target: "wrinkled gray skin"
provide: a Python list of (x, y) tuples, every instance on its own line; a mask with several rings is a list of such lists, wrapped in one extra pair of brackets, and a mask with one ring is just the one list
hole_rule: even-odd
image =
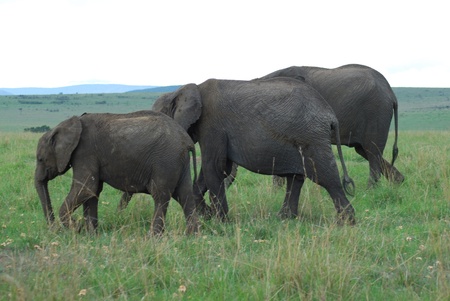
[(37, 149), (37, 163), (35, 173), (35, 185), (48, 223), (52, 225), (55, 219), (48, 189), (49, 181), (73, 168), (73, 180), (71, 189), (59, 211), (60, 221), (67, 227), (74, 226), (71, 216), (74, 210), (83, 205), (85, 222), (88, 230), (95, 230), (98, 223), (98, 199), (105, 182), (115, 188), (126, 192), (125, 196), (134, 193), (144, 193), (151, 194), (155, 202), (155, 210), (151, 230), (151, 234), (161, 234), (164, 230), (164, 220), (170, 198), (175, 198), (183, 208), (187, 223), (187, 233), (194, 233), (198, 231), (198, 223), (192, 187), (189, 152), (193, 153), (195, 165), (195, 151), (193, 141), (178, 124), (163, 114), (150, 111), (141, 111), (128, 114), (85, 114), (79, 117), (75, 116), (62, 122), (52, 130), (40, 138)]
[[(347, 65), (332, 69), (313, 67), (298, 67), (294, 66), (276, 71), (259, 79), (265, 79), (277, 77), (289, 77), (303, 81), (315, 88), (331, 106), (336, 114), (340, 127), (340, 139), (343, 145), (354, 147), (358, 154), (369, 161), (370, 173), (368, 187), (373, 186), (379, 179), (382, 174), (393, 183), (401, 183), (405, 178), (393, 165), (398, 153), (397, 143), (398, 131), (398, 115), (397, 110), (398, 106), (396, 97), (384, 76), (370, 67), (359, 65)], [(386, 143), (393, 114), (395, 125), (395, 137), (391, 164), (382, 157)], [(332, 143), (336, 145), (336, 140), (332, 137)]]
[[(339, 141), (337, 120), (331, 108), (314, 89), (302, 82), (287, 78), (261, 81), (238, 81), (210, 79), (199, 85), (191, 84), (183, 86), (174, 92), (162, 95), (153, 105), (153, 110), (163, 112), (176, 120), (187, 130), (195, 142), (199, 142), (202, 155), (202, 170), (199, 176), (198, 185), (209, 190), (213, 214), (223, 220), (227, 219), (228, 207), (225, 192), (224, 178), (231, 172), (233, 162), (251, 171), (262, 174), (283, 176), (287, 178), (286, 196), (280, 214), (283, 218), (297, 216), (300, 191), (306, 177), (324, 187), (331, 196), (338, 214), (339, 222), (355, 223), (354, 210), (347, 198), (341, 185), (337, 167), (331, 148), (331, 135), (335, 130), (335, 138)], [(202, 213), (209, 210), (203, 199), (202, 188), (195, 192)], [(339, 153), (344, 172), (345, 187), (351, 180), (347, 174), (338, 143)]]

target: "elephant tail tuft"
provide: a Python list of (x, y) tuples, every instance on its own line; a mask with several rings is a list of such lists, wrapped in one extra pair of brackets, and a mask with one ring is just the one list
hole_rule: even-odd
[(344, 175), (343, 181), (342, 182), (344, 189), (344, 190), (348, 195), (353, 196), (354, 196), (355, 190), (355, 186), (354, 182), (348, 175)]
[(398, 137), (398, 105), (397, 101), (394, 101), (393, 110), (394, 110), (394, 114), (395, 132), (395, 139), (393, 147), (392, 158), (391, 165), (393, 166), (396, 159), (398, 155), (398, 149), (397, 145)]

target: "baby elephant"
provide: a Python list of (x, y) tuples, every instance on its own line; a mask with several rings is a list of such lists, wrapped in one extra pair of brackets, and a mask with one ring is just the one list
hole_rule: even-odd
[(155, 210), (151, 228), (152, 234), (159, 235), (164, 231), (164, 221), (170, 198), (176, 199), (182, 207), (187, 221), (187, 234), (198, 232), (199, 224), (193, 194), (193, 181), (191, 180), (189, 152), (192, 152), (195, 175), (196, 178), (195, 164), (196, 160), (194, 144), (185, 130), (169, 117), (153, 111), (140, 111), (127, 114), (84, 114), (79, 117), (75, 116), (62, 122), (52, 130), (40, 138), (37, 149), (37, 164), (35, 174), (35, 184), (48, 224), (52, 224), (55, 219), (48, 190), (49, 181), (73, 168), (73, 180), (71, 189), (60, 209), (60, 218), (64, 226), (73, 226), (71, 215), (79, 206), (83, 205), (85, 219), (88, 230), (96, 229), (98, 222), (98, 198), (105, 182), (115, 188), (128, 193), (150, 193), (155, 201)]

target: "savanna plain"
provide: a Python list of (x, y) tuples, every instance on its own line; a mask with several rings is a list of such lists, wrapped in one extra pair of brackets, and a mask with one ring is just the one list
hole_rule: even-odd
[[(64, 228), (58, 224), (50, 230), (46, 224), (33, 181), (37, 140), (43, 134), (27, 132), (23, 129), (47, 125), (52, 127), (68, 117), (86, 112), (127, 112), (150, 108), (158, 93), (138, 93), (77, 95), (0, 96), (0, 300), (356, 300), (450, 300), (450, 89), (395, 88), (400, 107), (399, 155), (395, 165), (406, 177), (401, 185), (390, 184), (384, 177), (375, 188), (367, 189), (368, 164), (351, 149), (344, 147), (344, 156), (350, 175), (356, 183), (355, 195), (350, 199), (356, 211), (357, 222), (356, 226), (336, 226), (333, 202), (324, 190), (308, 180), (302, 190), (298, 219), (281, 220), (277, 215), (284, 197), (284, 188), (273, 186), (271, 177), (252, 173), (240, 167), (236, 180), (227, 192), (230, 208), (230, 222), (222, 223), (215, 219), (202, 220), (201, 234), (194, 236), (185, 236), (185, 220), (180, 206), (172, 200), (169, 207), (165, 234), (158, 238), (148, 236), (154, 203), (149, 195), (136, 195), (124, 211), (116, 212), (121, 193), (106, 185), (99, 202), (99, 228), (96, 234), (80, 233)], [(54, 207), (57, 211), (71, 186), (71, 171), (48, 183)], [(390, 161), (394, 135), (391, 131), (384, 156)], [(75, 212), (75, 218), (82, 219), (80, 209)]]

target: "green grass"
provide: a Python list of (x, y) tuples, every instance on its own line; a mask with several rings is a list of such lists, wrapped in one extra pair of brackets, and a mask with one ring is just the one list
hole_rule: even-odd
[[(147, 236), (154, 203), (148, 195), (137, 195), (123, 213), (115, 212), (121, 194), (107, 186), (101, 196), (99, 208), (100, 224), (98, 234), (76, 233), (60, 227), (48, 229), (33, 185), (34, 153), (39, 135), (27, 133), (0, 133), (0, 202), (0, 300), (310, 300), (447, 300), (450, 295), (450, 156), (450, 131), (401, 132), (399, 143), (400, 153), (396, 165), (407, 179), (399, 186), (392, 185), (383, 179), (376, 188), (367, 191), (368, 164), (347, 147), (344, 154), (350, 173), (357, 185), (356, 196), (350, 200), (357, 211), (357, 226), (338, 227), (334, 224), (335, 212), (329, 196), (318, 186), (308, 181), (303, 188), (300, 203), (300, 218), (295, 220), (280, 220), (276, 214), (281, 207), (284, 191), (271, 186), (271, 177), (254, 174), (239, 168), (237, 181), (228, 189), (231, 222), (223, 224), (216, 220), (202, 221), (201, 235), (188, 237), (183, 234), (185, 223), (180, 206), (172, 201), (168, 210), (167, 231), (161, 239)], [(56, 211), (70, 188), (71, 174), (53, 180), (49, 186)], [(388, 159), (392, 142), (391, 138), (385, 154)]]
[[(224, 224), (216, 220), (202, 221), (202, 234), (192, 237), (184, 236), (185, 222), (180, 206), (174, 201), (169, 205), (166, 235), (157, 239), (148, 236), (154, 205), (150, 196), (136, 195), (127, 209), (119, 214), (116, 210), (121, 193), (107, 186), (100, 197), (99, 212), (100, 222), (98, 234), (75, 233), (60, 226), (50, 230), (46, 225), (41, 206), (33, 185), (36, 146), (39, 134), (23, 133), (23, 128), (47, 125), (52, 127), (68, 117), (86, 112), (127, 112), (150, 108), (158, 93), (95, 94), (90, 95), (0, 96), (0, 250), (0, 300), (331, 300), (447, 300), (450, 293), (450, 144), (450, 126), (449, 89), (395, 88), (399, 103), (400, 122), (399, 155), (396, 166), (407, 177), (403, 184), (395, 186), (383, 179), (376, 188), (367, 191), (368, 164), (351, 149), (344, 148), (344, 154), (351, 177), (355, 180), (357, 191), (351, 201), (357, 212), (357, 226), (336, 227), (335, 211), (328, 195), (318, 186), (310, 182), (305, 183), (300, 200), (300, 217), (295, 220), (281, 220), (276, 216), (284, 197), (284, 191), (273, 186), (271, 177), (254, 174), (240, 168), (237, 180), (228, 190), (231, 222)], [(69, 172), (48, 184), (56, 212), (70, 189), (71, 176)], [(390, 160), (392, 132), (384, 155)], [(75, 217), (81, 219), (81, 212), (75, 212)]]

